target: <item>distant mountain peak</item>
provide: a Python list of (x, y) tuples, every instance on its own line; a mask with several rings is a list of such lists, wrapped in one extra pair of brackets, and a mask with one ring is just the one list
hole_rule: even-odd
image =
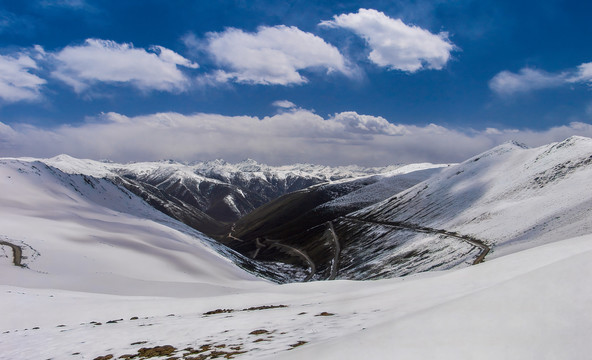
[(241, 164), (258, 165), (260, 165), (257, 161), (251, 158), (247, 158), (243, 160), (239, 163)]
[(50, 159), (50, 160), (59, 161), (78, 161), (81, 159), (75, 158), (67, 154), (60, 154), (51, 158)]

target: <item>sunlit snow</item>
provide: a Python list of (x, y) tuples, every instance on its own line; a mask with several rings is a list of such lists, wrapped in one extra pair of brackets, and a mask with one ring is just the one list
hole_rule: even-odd
[[(276, 285), (241, 270), (232, 260), (239, 256), (198, 232), (154, 210), (139, 198), (101, 177), (110, 171), (108, 166), (65, 157), (53, 160), (64, 172), (33, 159), (0, 159), (0, 240), (23, 248), (22, 267), (12, 265), (13, 249), (0, 244), (0, 359), (68, 359), (125, 358), (159, 345), (164, 353), (158, 359), (180, 357), (263, 359), (586, 359), (592, 327), (592, 288), (589, 279), (592, 274), (592, 239), (590, 223), (590, 166), (592, 155), (592, 139), (572, 138), (564, 142), (529, 150), (509, 143), (448, 169), (389, 200), (359, 212), (356, 216), (375, 217), (391, 221), (404, 220), (410, 215), (396, 205), (417, 204), (450, 209), (450, 213), (420, 212), (425, 225), (476, 235), (489, 241), (494, 253), (484, 263), (453, 270), (427, 272), (398, 278), (370, 281), (325, 281)], [(76, 175), (83, 166), (87, 175)]]

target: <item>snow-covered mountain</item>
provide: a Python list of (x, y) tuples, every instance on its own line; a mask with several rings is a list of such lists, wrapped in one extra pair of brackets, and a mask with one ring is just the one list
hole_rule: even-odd
[(491, 250), (485, 259), (490, 259), (542, 244), (592, 233), (592, 138), (572, 137), (565, 141), (531, 149), (516, 143), (506, 143), (467, 160), (459, 165), (448, 167), (435, 176), (386, 200), (335, 221), (335, 230), (342, 243), (341, 267), (338, 277), (349, 278), (368, 278), (398, 276), (421, 271), (446, 269), (471, 265), (487, 249)]
[[(220, 254), (253, 273), (268, 279), (282, 282), (304, 280), (309, 270), (307, 264), (291, 252), (282, 251), (254, 259), (252, 249), (243, 246), (227, 236), (233, 227), (206, 214), (202, 209), (211, 210), (213, 205), (222, 195), (226, 200), (234, 194), (233, 201), (221, 202), (236, 208), (239, 202), (252, 204), (265, 198), (262, 188), (266, 187), (270, 194), (281, 193), (311, 183), (326, 182), (318, 185), (314, 193), (326, 193), (325, 202), (371, 184), (383, 182), (393, 176), (413, 170), (440, 166), (428, 164), (371, 169), (353, 167), (335, 168), (307, 165), (286, 166), (275, 168), (248, 161), (234, 165), (219, 161), (187, 165), (171, 162), (120, 164), (79, 159), (63, 155), (50, 159), (3, 159), (0, 167), (13, 174), (15, 166), (19, 169), (4, 189), (17, 198), (23, 193), (30, 194), (43, 193), (49, 191), (67, 193), (62, 197), (63, 205), (56, 201), (51, 208), (72, 207), (67, 201), (81, 202), (90, 201), (88, 212), (96, 211), (103, 212), (105, 207), (128, 216), (150, 219), (180, 231), (187, 236), (202, 240)], [(247, 256), (242, 256), (199, 232), (195, 229), (220, 238)], [(22, 207), (47, 208), (33, 199), (43, 200), (43, 196), (29, 197)], [(10, 222), (15, 224), (36, 222), (36, 218), (21, 218)], [(426, 176), (401, 182), (406, 188), (422, 180)], [(348, 180), (361, 174), (371, 174), (383, 170), (389, 172), (384, 175), (369, 175)], [(100, 231), (89, 225), (86, 234)], [(59, 229), (63, 226), (57, 221), (51, 228)], [(106, 226), (118, 227), (107, 220)], [(374, 201), (389, 197), (386, 193)], [(24, 247), (36, 245), (22, 243)], [(87, 235), (91, 238), (100, 239), (95, 236)], [(106, 242), (116, 242), (111, 238)]]
[[(105, 182), (122, 193), (126, 190), (139, 196), (154, 208), (195, 229), (201, 230), (242, 254), (239, 265), (276, 279), (263, 264), (270, 261), (276, 270), (282, 266), (291, 267), (291, 272), (282, 268), (283, 280), (288, 280), (287, 274), (301, 274), (291, 279), (362, 279), (398, 276), (427, 271), (462, 267), (508, 253), (557, 240), (589, 233), (592, 228), (592, 188), (588, 180), (592, 174), (592, 139), (573, 137), (559, 143), (529, 150), (518, 143), (506, 143), (457, 165), (448, 166), (425, 164), (374, 169), (352, 167), (336, 168), (307, 165), (271, 167), (250, 160), (237, 164), (229, 164), (220, 160), (189, 165), (172, 162), (118, 164), (76, 159), (64, 155), (42, 161), (49, 166), (61, 169), (65, 176), (82, 176), (88, 183)], [(220, 211), (216, 220), (213, 216), (219, 204), (235, 209), (240, 219), (225, 223)]]
[[(316, 206), (310, 202), (309, 211), (320, 212), (361, 207), (405, 188), (387, 199), (329, 221), (318, 239), (333, 243), (332, 251), (338, 255), (325, 266), (339, 278), (367, 278), (409, 275), (374, 281), (323, 281), (277, 285), (252, 274), (283, 274), (285, 278), (300, 279), (307, 273), (287, 264), (265, 264), (241, 255), (168, 216), (117, 183), (119, 165), (66, 158), (40, 162), (34, 159), (0, 159), (0, 359), (104, 359), (149, 358), (209, 359), (220, 358), (253, 359), (358, 359), (362, 357), (414, 359), (586, 359), (592, 327), (590, 276), (592, 272), (592, 202), (591, 197), (592, 139), (576, 137), (532, 150), (510, 142), (454, 166), (414, 173), (382, 175), (315, 185), (296, 194), (338, 194)], [(478, 266), (467, 266), (482, 256), (484, 247), (491, 250)], [(416, 175), (416, 186), (401, 180)]]
[(61, 155), (56, 157), (42, 161), (67, 173), (108, 178), (144, 199), (154, 207), (168, 215), (183, 222), (196, 229), (211, 235), (222, 234), (228, 230), (224, 223), (236, 221), (256, 208), (282, 195), (325, 182), (395, 171), (402, 166), (394, 166), (379, 168), (364, 168), (355, 166), (341, 167), (333, 167), (302, 164), (274, 167), (260, 164), (250, 159), (237, 164), (231, 164), (220, 160), (187, 164), (170, 161), (122, 164), (76, 159), (66, 155)]
[[(2, 193), (0, 200), (0, 241), (19, 247), (23, 251), (22, 263), (28, 270), (9, 266), (0, 273), (0, 283), (13, 285), (122, 294), (129, 292), (167, 295), (167, 287), (158, 284), (174, 281), (183, 284), (176, 290), (192, 294), (203, 291), (224, 292), (227, 285), (220, 287), (219, 283), (231, 282), (238, 286), (246, 280), (254, 280), (256, 276), (246, 274), (242, 268), (261, 276), (280, 281), (292, 280), (294, 271), (288, 265), (254, 262), (185, 225), (156, 210), (140, 198), (109, 180), (76, 174), (68, 174), (36, 160), (0, 159), (0, 186)], [(3, 246), (5, 263), (10, 263), (9, 248)]]

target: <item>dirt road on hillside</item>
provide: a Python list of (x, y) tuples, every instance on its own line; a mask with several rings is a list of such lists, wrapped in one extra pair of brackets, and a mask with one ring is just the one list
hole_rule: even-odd
[(461, 240), (481, 249), (481, 252), (472, 264), (475, 265), (484, 261), (485, 256), (489, 253), (490, 249), (484, 242), (471, 236), (458, 234), (458, 233), (440, 229), (436, 229), (417, 225), (400, 222), (376, 221), (347, 216), (342, 218), (344, 219), (356, 222), (376, 224), (400, 229), (409, 230), (436, 235), (441, 234)]
[(4, 241), (0, 241), (0, 245), (8, 246), (12, 248), (13, 254), (13, 264), (16, 266), (22, 267), (22, 249), (20, 246)]

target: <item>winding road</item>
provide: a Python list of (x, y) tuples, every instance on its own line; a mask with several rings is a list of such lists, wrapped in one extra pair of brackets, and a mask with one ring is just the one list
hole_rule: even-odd
[(234, 223), (231, 227), (231, 229), (227, 236), (229, 238), (233, 240), (240, 241), (238, 242), (243, 242), (243, 240), (232, 235), (232, 234), (235, 230), (235, 225)]
[(334, 280), (337, 274), (339, 264), (340, 246), (339, 240), (336, 234), (333, 223), (332, 221), (328, 221), (326, 224), (328, 225), (328, 228), (332, 236), (334, 247), (334, 256), (331, 265), (331, 270), (329, 278), (329, 280)]
[[(256, 250), (251, 259), (255, 260), (259, 253), (262, 248), (269, 247), (275, 247), (285, 252), (294, 254), (296, 257), (300, 257), (307, 264), (310, 269), (310, 272), (302, 282), (306, 282), (310, 280), (316, 272), (316, 266), (312, 259), (303, 251), (291, 246), (279, 243), (279, 240), (275, 240), (264, 238), (265, 239), (257, 238), (255, 239)], [(233, 240), (243, 242), (243, 240), (232, 235), (232, 233), (234, 230), (234, 224), (227, 237)]]
[(0, 241), (0, 245), (3, 245), (11, 247), (13, 252), (13, 264), (16, 266), (22, 267), (23, 266), (22, 261), (22, 249), (20, 246), (4, 241)]
[(316, 272), (316, 265), (308, 255), (303, 251), (288, 245), (283, 244), (276, 242), (270, 245), (270, 247), (276, 247), (284, 250), (285, 251), (290, 252), (303, 259), (307, 263), (310, 268), (310, 272), (308, 276), (302, 282), (306, 282), (310, 280)]
[(391, 227), (399, 229), (410, 230), (424, 233), (435, 234), (441, 234), (461, 240), (481, 249), (479, 256), (474, 260), (473, 265), (479, 264), (484, 261), (485, 256), (489, 253), (490, 249), (484, 242), (480, 240), (467, 235), (461, 235), (455, 232), (451, 232), (446, 230), (430, 228), (417, 225), (400, 222), (394, 222), (360, 219), (360, 218), (345, 216), (343, 219), (361, 223), (369, 223)]
[[(381, 225), (403, 230), (408, 230), (436, 235), (440, 234), (460, 240), (480, 249), (480, 253), (473, 262), (473, 265), (483, 262), (486, 255), (490, 252), (490, 248), (482, 241), (473, 237), (446, 230), (431, 228), (409, 223), (362, 219), (357, 217), (345, 216), (340, 218), (346, 220), (359, 223), (372, 224)], [(256, 250), (252, 258), (255, 260), (261, 249), (268, 247), (274, 247), (284, 252), (289, 253), (302, 259), (310, 268), (310, 272), (302, 282), (306, 282), (312, 279), (317, 270), (314, 262), (306, 252), (289, 245), (283, 244), (277, 240), (257, 238), (255, 242), (256, 246)], [(331, 263), (330, 274), (327, 280), (335, 280), (339, 269), (339, 258), (341, 250), (340, 243), (334, 227), (333, 221), (328, 221), (322, 225), (326, 226), (333, 244), (334, 254)], [(15, 255), (15, 265), (20, 266), (21, 250), (19, 247), (5, 242), (0, 242), (0, 244), (7, 245), (12, 247)], [(243, 240), (232, 235), (235, 226), (233, 226), (227, 237), (233, 240), (243, 242)]]

